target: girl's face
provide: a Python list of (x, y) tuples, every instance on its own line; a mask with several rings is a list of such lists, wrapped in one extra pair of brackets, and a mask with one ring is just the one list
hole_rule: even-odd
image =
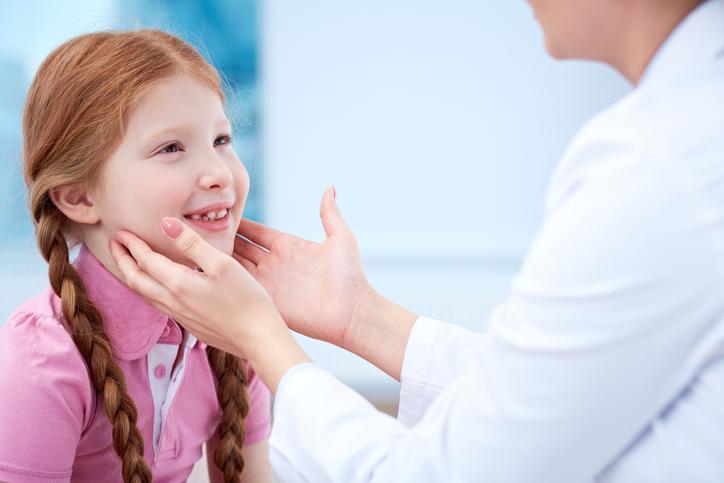
[(191, 77), (179, 74), (157, 82), (130, 114), (123, 140), (104, 164), (98, 183), (90, 193), (99, 219), (84, 239), (85, 243), (105, 246), (119, 228), (131, 231), (142, 238), (155, 250), (179, 262), (188, 263), (174, 249), (161, 229), (161, 220), (170, 215), (184, 221), (216, 248), (228, 254), (232, 253), (235, 234), (241, 218), (249, 187), (248, 174), (231, 145), (231, 126), (224, 112), (221, 100), (213, 90)]

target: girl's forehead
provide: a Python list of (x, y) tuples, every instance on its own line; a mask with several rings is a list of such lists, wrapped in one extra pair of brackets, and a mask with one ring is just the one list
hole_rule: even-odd
[(190, 76), (181, 74), (177, 74), (157, 81), (138, 102), (129, 113), (128, 122), (128, 133), (137, 135), (142, 133), (146, 135), (172, 129), (176, 130), (183, 128), (192, 130), (198, 128), (208, 128), (229, 123), (223, 108), (222, 100), (214, 89)]

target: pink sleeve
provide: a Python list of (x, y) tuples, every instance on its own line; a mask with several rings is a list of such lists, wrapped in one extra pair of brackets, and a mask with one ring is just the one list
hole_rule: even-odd
[(244, 423), (245, 427), (245, 444), (253, 444), (268, 438), (271, 427), (271, 417), (270, 394), (268, 389), (256, 375), (253, 370), (249, 367), (249, 380), (248, 391), (250, 408)]
[(17, 312), (0, 329), (0, 481), (47, 482), (66, 482), (70, 480), (75, 453), (82, 432), (89, 421), (94, 398), (86, 366), (69, 335), (60, 323), (50, 316), (36, 313)]

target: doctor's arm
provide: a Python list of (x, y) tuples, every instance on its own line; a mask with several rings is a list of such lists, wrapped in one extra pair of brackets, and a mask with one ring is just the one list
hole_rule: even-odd
[[(399, 380), (405, 349), (413, 324), (418, 332), (428, 333), (420, 326), (431, 327), (413, 313), (381, 296), (367, 281), (356, 239), (345, 223), (337, 206), (334, 191), (331, 187), (324, 194), (320, 208), (320, 216), (327, 237), (317, 244), (248, 220), (242, 220), (238, 232), (246, 239), (237, 238), (233, 256), (264, 289), (290, 328), (305, 335), (337, 345), (367, 360), (394, 378)], [(233, 274), (237, 279), (221, 280), (213, 290), (200, 289), (188, 290), (202, 277), (197, 273), (179, 266), (150, 251), (143, 242), (129, 233), (121, 232), (116, 236), (136, 258), (131, 259), (116, 242), (111, 242), (111, 251), (129, 283), (134, 285), (162, 310), (181, 309), (186, 314), (198, 312), (194, 307), (204, 303), (200, 293), (208, 300), (221, 296), (238, 303), (243, 300), (234, 293), (259, 294), (259, 288), (250, 277), (237, 277), (233, 270), (225, 270), (225, 274)], [(431, 356), (435, 358), (435, 370), (428, 371), (434, 386), (442, 387), (449, 382), (449, 372), (457, 373), (467, 365), (468, 351), (459, 349), (466, 340), (469, 347), (477, 343), (478, 335), (450, 325), (446, 336), (440, 338)], [(217, 267), (234, 261), (228, 257), (221, 257), (200, 237), (174, 219), (183, 232), (174, 240), (180, 256), (187, 260), (194, 257), (200, 258), (197, 265), (212, 263)], [(236, 334), (235, 319), (227, 315), (263, 305), (247, 303), (244, 307), (216, 302), (219, 323), (214, 327), (219, 345)], [(457, 351), (444, 350), (444, 342), (456, 340)], [(211, 271), (206, 270), (207, 282), (215, 276)], [(284, 340), (281, 344), (290, 343), (285, 334), (278, 333)], [(207, 314), (197, 314), (197, 318), (212, 318)], [(157, 279), (148, 281), (147, 271)], [(445, 354), (438, 361), (437, 353)], [(187, 326), (193, 333), (196, 328)]]
[[(172, 292), (214, 301), (200, 310), (163, 292), (147, 274), (162, 278), (167, 265), (146, 252), (130, 247), (140, 267), (115, 244), (114, 251), (133, 285), (153, 301), (172, 300), (167, 308), (203, 340), (248, 357), (255, 370), (276, 393), (275, 424), (271, 440), (274, 466), (287, 477), (298, 472), (303, 481), (342, 481), (346, 482), (450, 480), (481, 481), (587, 481), (602, 471), (693, 378), (697, 357), (707, 359), (697, 334), (706, 334), (714, 318), (706, 312), (700, 298), (707, 288), (723, 284), (713, 265), (711, 247), (694, 233), (680, 196), (661, 201), (655, 178), (650, 186), (618, 184), (617, 197), (611, 197), (608, 183), (574, 194), (550, 215), (507, 299), (493, 317), (485, 334), (479, 337), (478, 350), (468, 352), (465, 370), (460, 366), (412, 429), (374, 410), (368, 402), (308, 360), (287, 332), (279, 329), (283, 322), (252, 282), (221, 259), (201, 264), (204, 274), (190, 270), (163, 282)], [(405, 342), (405, 363), (401, 365), (403, 392), (409, 367), (429, 357), (436, 338), (415, 332)], [(237, 313), (223, 338), (216, 335), (224, 314)], [(455, 361), (454, 343), (444, 348)], [(178, 281), (194, 276), (193, 284), (178, 285)], [(193, 253), (198, 242), (185, 242)], [(239, 289), (233, 294), (226, 292), (229, 285)], [(439, 324), (445, 334), (450, 326)], [(263, 369), (277, 363), (277, 370)], [(692, 314), (690, 307), (703, 308)], [(276, 354), (265, 359), (263, 352)]]
[[(276, 425), (271, 437), (273, 467), (286, 478), (296, 474), (300, 481), (358, 482), (469, 481), (521, 482), (532, 481), (578, 482), (594, 480), (616, 466), (616, 461), (657, 416), (677, 398), (717, 350), (712, 325), (717, 323), (715, 298), (723, 281), (707, 238), (695, 235), (682, 193), (662, 194), (654, 175), (648, 184), (612, 180), (574, 192), (550, 214), (505, 302), (495, 312), (468, 367), (447, 385), (412, 428), (375, 411), (365, 400), (315, 365), (298, 365), (283, 377), (275, 402)], [(408, 343), (401, 377), (404, 391), (408, 363), (422, 365), (437, 337), (417, 336), (415, 327)], [(617, 197), (611, 197), (609, 182), (617, 184)]]
[[(311, 242), (248, 220), (242, 220), (238, 232), (244, 237), (235, 241), (234, 256), (269, 293), (288, 326), (299, 333), (342, 347), (376, 366), (396, 380), (400, 378), (405, 352), (411, 333), (427, 353), (425, 368), (407, 363), (410, 384), (403, 384), (402, 406), (413, 399), (417, 412), (453, 379), (450, 375), (459, 373), (470, 364), (470, 355), (480, 341), (480, 335), (456, 326), (420, 317), (379, 294), (367, 280), (357, 240), (343, 218), (338, 206), (334, 188), (329, 188), (323, 195), (320, 206), (320, 217), (325, 233), (325, 239), (319, 243)], [(426, 344), (431, 337), (435, 339), (435, 344)]]

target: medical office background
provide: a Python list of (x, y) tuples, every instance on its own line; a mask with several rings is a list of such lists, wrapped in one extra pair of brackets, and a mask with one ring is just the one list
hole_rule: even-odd
[[(585, 120), (627, 92), (630, 88), (608, 68), (583, 62), (555, 62), (546, 56), (540, 31), (524, 1), (432, 0), (258, 0), (95, 0), (2, 2), (0, 18), (0, 279), (0, 325), (21, 301), (48, 286), (46, 267), (35, 246), (22, 177), (20, 124), (23, 100), (36, 67), (51, 50), (72, 35), (99, 29), (151, 27), (166, 29), (195, 44), (220, 70), (229, 84), (229, 111), (235, 126), (235, 146), (250, 172), (252, 185), (246, 216), (310, 239), (320, 240), (323, 234), (318, 215), (320, 196), (327, 185), (335, 184), (339, 206), (360, 243), (369, 277), (379, 292), (419, 313), (482, 331), (494, 305), (501, 300), (542, 220), (545, 187), (565, 146)], [(339, 349), (299, 337), (313, 358), (379, 405), (394, 410), (398, 385), (374, 368)]]

